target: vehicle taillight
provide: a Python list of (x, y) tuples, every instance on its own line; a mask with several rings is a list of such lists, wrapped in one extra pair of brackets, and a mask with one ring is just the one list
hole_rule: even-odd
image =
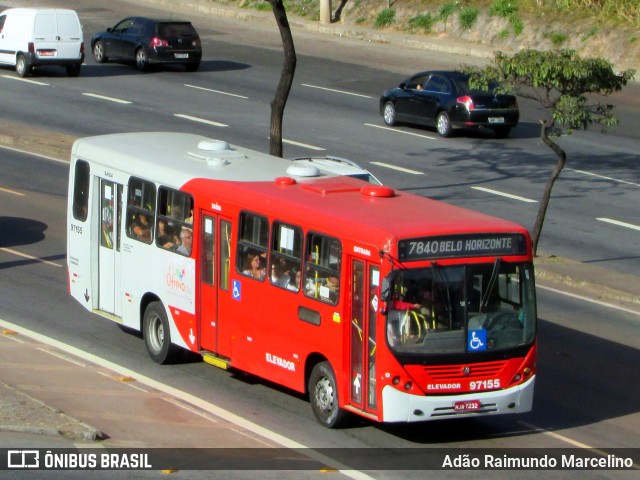
[(475, 109), (474, 102), (473, 104), (473, 99), (469, 96), (461, 96), (456, 99), (457, 102), (462, 104), (470, 111)]
[(160, 47), (168, 47), (169, 45), (168, 41), (161, 39), (157, 37), (155, 37), (151, 39), (151, 45), (153, 48)]
[(29, 53), (35, 53), (35, 46), (33, 42), (29, 42), (28, 45), (28, 49)]

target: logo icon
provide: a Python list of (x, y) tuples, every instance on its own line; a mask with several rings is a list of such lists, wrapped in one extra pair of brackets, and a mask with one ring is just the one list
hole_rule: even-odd
[(37, 450), (8, 450), (7, 455), (7, 468), (39, 468), (39, 456), (40, 452)]

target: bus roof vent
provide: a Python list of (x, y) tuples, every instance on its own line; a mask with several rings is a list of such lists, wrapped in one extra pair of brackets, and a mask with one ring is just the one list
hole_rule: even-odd
[(316, 177), (320, 175), (320, 171), (317, 167), (313, 166), (303, 165), (297, 165), (293, 164), (288, 167), (286, 171), (287, 175), (298, 177)]
[(209, 167), (216, 167), (228, 165), (232, 159), (245, 158), (243, 153), (233, 150), (228, 142), (219, 140), (203, 140), (198, 143), (196, 152), (191, 151), (187, 152), (190, 157), (205, 161)]
[(220, 140), (203, 140), (198, 143), (197, 148), (204, 151), (210, 152), (231, 151), (230, 146), (228, 142)]

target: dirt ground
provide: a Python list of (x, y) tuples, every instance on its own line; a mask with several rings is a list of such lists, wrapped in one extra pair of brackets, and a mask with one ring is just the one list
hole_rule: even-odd
[[(566, 12), (559, 13), (541, 9), (536, 12), (519, 12), (518, 16), (523, 22), (523, 32), (516, 35), (512, 24), (506, 19), (490, 15), (487, 8), (481, 8), (476, 23), (468, 30), (461, 26), (458, 12), (452, 14), (446, 22), (440, 21), (434, 25), (431, 32), (409, 26), (409, 20), (419, 14), (429, 14), (436, 16), (447, 0), (397, 0), (390, 2), (395, 13), (394, 21), (379, 30), (399, 32), (430, 38), (455, 38), (481, 44), (490, 45), (506, 53), (514, 53), (525, 48), (533, 48), (545, 50), (556, 48), (568, 48), (576, 50), (584, 57), (605, 57), (619, 70), (633, 68), (640, 72), (640, 32), (631, 25), (601, 23), (598, 12), (574, 14)], [(343, 8), (339, 22), (346, 25), (374, 27), (377, 15), (388, 6), (388, 0), (348, 0)], [(304, 16), (308, 20), (318, 17), (318, 13), (309, 9), (316, 8), (314, 0), (287, 0), (288, 14), (292, 17), (305, 6), (309, 12)], [(252, 8), (261, 1), (256, 0), (210, 0), (216, 3)], [(340, 0), (332, 0), (331, 5), (334, 12), (340, 4)], [(565, 41), (556, 42), (565, 36)]]

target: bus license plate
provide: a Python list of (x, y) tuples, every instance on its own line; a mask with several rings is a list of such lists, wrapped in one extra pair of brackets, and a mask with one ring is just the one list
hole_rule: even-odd
[(504, 117), (489, 117), (488, 119), (489, 123), (496, 124), (503, 124), (505, 120), (504, 121)]
[(464, 412), (475, 411), (480, 410), (481, 406), (481, 402), (478, 400), (471, 400), (467, 401), (454, 402), (454, 412)]

